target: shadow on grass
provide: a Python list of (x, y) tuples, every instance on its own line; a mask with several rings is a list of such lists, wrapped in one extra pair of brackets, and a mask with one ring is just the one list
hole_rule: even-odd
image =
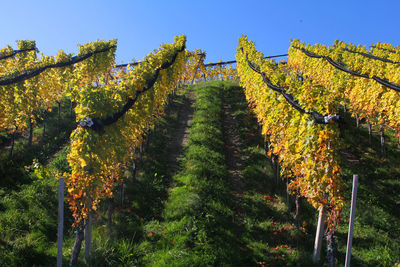
[(382, 158), (379, 134), (375, 132), (372, 137), (372, 145), (369, 144), (369, 137), (367, 128), (363, 125), (356, 129), (354, 119), (343, 113), (346, 125), (341, 133), (344, 140), (344, 147), (342, 151), (343, 178), (346, 184), (344, 195), (348, 200), (342, 214), (343, 220), (337, 232), (339, 253), (338, 258), (339, 262), (344, 262), (347, 238), (349, 206), (351, 196), (352, 180), (353, 174), (359, 174), (359, 180), (352, 255), (353, 255), (351, 264), (355, 266), (393, 266), (395, 262), (399, 260), (400, 244), (400, 197), (398, 193), (400, 189), (400, 151), (395, 144), (395, 138), (390, 131), (386, 133), (389, 141), (386, 145), (387, 156)]
[(312, 220), (304, 220), (301, 229), (296, 229), (293, 215), (284, 202), (285, 197), (282, 193), (286, 187), (284, 180), (279, 182), (278, 189), (275, 183), (274, 172), (270, 165), (269, 160), (264, 154), (264, 141), (260, 134), (256, 119), (248, 108), (242, 89), (238, 86), (232, 85), (225, 90), (225, 98), (231, 107), (236, 123), (236, 127), (242, 143), (242, 155), (245, 165), (242, 170), (245, 182), (245, 189), (243, 195), (236, 196), (236, 205), (237, 221), (247, 230), (241, 234), (249, 253), (250, 258), (249, 266), (311, 266), (311, 258), (313, 243), (313, 237), (309, 232), (313, 233), (315, 230), (312, 224), (316, 212), (307, 204), (303, 203), (302, 218), (312, 214)]

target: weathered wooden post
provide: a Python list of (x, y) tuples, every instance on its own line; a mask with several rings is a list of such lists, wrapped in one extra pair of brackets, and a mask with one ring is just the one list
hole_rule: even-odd
[(324, 231), (325, 220), (326, 214), (325, 209), (322, 205), (319, 210), (319, 213), (318, 222), (315, 240), (313, 255), (313, 262), (316, 266), (319, 263), (324, 233)]
[(64, 177), (60, 177), (59, 179), (58, 204), (58, 220), (59, 218), (58, 225), (58, 230), (57, 237), (58, 235), (57, 242), (57, 267), (61, 267), (62, 265), (62, 256), (63, 236), (63, 231), (64, 211), (64, 190), (65, 186), (64, 181)]
[(350, 265), (351, 253), (354, 224), (355, 211), (356, 205), (357, 190), (358, 182), (358, 175), (354, 173), (353, 178), (352, 198), (350, 213), (349, 227), (347, 245), (345, 267), (349, 267)]
[(359, 124), (360, 120), (358, 115), (356, 113), (355, 117), (356, 121), (356, 127), (359, 128)]
[(381, 153), (383, 157), (386, 157), (385, 141), (385, 137), (384, 128), (382, 124), (380, 127), (380, 132), (381, 148)]
[(369, 144), (372, 145), (372, 124), (370, 123), (368, 123), (368, 127), (369, 137)]
[(91, 199), (89, 199), (89, 209), (88, 216), (86, 220), (84, 235), (85, 245), (85, 258), (87, 263), (89, 262), (90, 258), (92, 243), (91, 245), (92, 239), (92, 213), (91, 209), (92, 203)]

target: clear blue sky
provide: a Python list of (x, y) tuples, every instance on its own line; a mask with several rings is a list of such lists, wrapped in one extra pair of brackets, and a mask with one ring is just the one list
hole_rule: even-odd
[(9, 44), (15, 47), (15, 40), (35, 40), (40, 51), (47, 55), (55, 55), (60, 48), (69, 53), (77, 53), (78, 49), (77, 44), (82, 44), (99, 39), (118, 39), (117, 62), (130, 62), (133, 58), (139, 60), (162, 43), (172, 42), (175, 35), (187, 34), (187, 49), (201, 48), (207, 52), (206, 62), (234, 59), (238, 39), (243, 33), (255, 42), (258, 49), (267, 55), (286, 53), (289, 45), (289, 39), (298, 38), (312, 44), (319, 43), (330, 45), (337, 39), (358, 44), (369, 45), (376, 42), (388, 42), (398, 46), (400, 42), (400, 0), (331, 1), (327, 0), (309, 1), (289, 0), (259, 1), (245, 0), (241, 1), (231, 0), (174, 1), (96, 0), (46, 0), (18, 1), (0, 0), (1, 11), (0, 20), (0, 48)]

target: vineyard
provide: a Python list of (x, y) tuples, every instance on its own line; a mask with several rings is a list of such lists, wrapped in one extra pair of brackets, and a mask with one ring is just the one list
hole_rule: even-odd
[[(185, 34), (151, 52), (141, 60), (125, 64), (116, 64), (117, 40), (98, 41), (79, 46), (78, 55), (68, 54), (61, 50), (54, 56), (41, 55), (34, 41), (18, 41), (16, 50), (9, 46), (0, 51), (0, 266), (225, 266), (342, 266), (350, 258), (352, 266), (399, 266), (400, 256), (400, 120), (400, 48), (384, 43), (376, 43), (369, 48), (339, 41), (331, 45), (309, 45), (297, 39), (292, 40), (287, 55), (264, 56), (246, 36), (240, 37), (234, 61), (205, 63), (206, 52), (202, 50), (187, 51)], [(349, 221), (350, 209), (355, 209), (354, 221)], [(359, 175), (358, 186), (353, 185), (353, 175)], [(352, 247), (347, 241), (351, 231)], [(352, 196), (352, 186), (359, 194)]]

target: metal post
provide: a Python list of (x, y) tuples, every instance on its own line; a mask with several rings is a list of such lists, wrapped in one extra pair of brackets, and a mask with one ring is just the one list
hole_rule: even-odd
[(58, 228), (57, 255), (57, 267), (61, 267), (62, 265), (62, 255), (63, 235), (63, 231), (64, 211), (64, 188), (65, 186), (64, 181), (64, 177), (60, 177), (59, 180), (59, 190), (58, 194), (59, 198), (58, 216), (59, 220), (58, 224)]
[(345, 267), (349, 267), (350, 265), (351, 253), (354, 224), (355, 211), (356, 205), (357, 190), (358, 182), (358, 175), (354, 173), (353, 178), (352, 198), (352, 200), (350, 214), (349, 227), (347, 245)]

